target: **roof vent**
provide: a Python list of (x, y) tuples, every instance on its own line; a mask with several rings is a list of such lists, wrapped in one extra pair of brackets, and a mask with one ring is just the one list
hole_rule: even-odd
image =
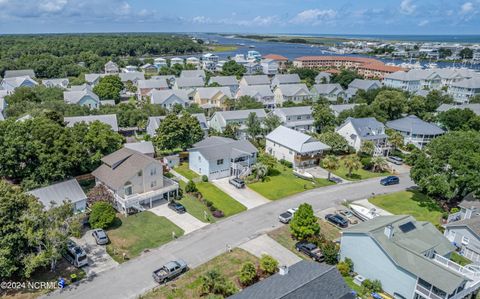
[(285, 266), (280, 266), (279, 269), (279, 274), (283, 276), (287, 275), (289, 271), (289, 270), (288, 266), (284, 265)]
[(386, 235), (388, 239), (391, 239), (393, 236), (394, 229), (392, 225), (389, 225), (385, 226), (384, 230), (384, 234)]

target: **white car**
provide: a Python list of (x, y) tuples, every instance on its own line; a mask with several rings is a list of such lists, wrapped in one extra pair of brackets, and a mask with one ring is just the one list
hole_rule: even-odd
[(298, 209), (296, 208), (292, 208), (283, 213), (279, 215), (279, 221), (285, 224), (287, 224), (292, 220), (295, 213)]

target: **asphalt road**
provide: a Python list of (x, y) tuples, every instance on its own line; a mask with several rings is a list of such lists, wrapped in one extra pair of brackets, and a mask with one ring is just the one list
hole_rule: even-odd
[(52, 292), (44, 297), (49, 298), (79, 298), (83, 299), (104, 298), (135, 298), (157, 286), (151, 276), (152, 271), (169, 261), (179, 258), (184, 259), (191, 267), (195, 267), (226, 251), (227, 244), (233, 248), (245, 242), (282, 225), (278, 221), (278, 215), (291, 207), (296, 207), (302, 203), (306, 202), (312, 205), (315, 211), (326, 209), (347, 200), (351, 201), (366, 198), (376, 194), (390, 193), (403, 190), (414, 185), (408, 174), (404, 174), (400, 176), (400, 184), (386, 187), (380, 185), (378, 178), (357, 182), (336, 185), (307, 191), (290, 197), (257, 207), (207, 226), (164, 245), (128, 262), (124, 263), (113, 269), (101, 273), (97, 276), (82, 282), (76, 286), (72, 286), (60, 291)]

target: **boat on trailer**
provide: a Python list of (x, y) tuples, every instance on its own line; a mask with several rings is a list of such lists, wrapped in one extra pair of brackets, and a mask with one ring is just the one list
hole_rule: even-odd
[(350, 204), (350, 208), (352, 211), (352, 213), (363, 221), (367, 221), (379, 216), (381, 215), (376, 211), (376, 209), (375, 208), (369, 209), (359, 205), (354, 204)]
[(304, 170), (298, 169), (293, 169), (293, 174), (298, 177), (307, 180), (313, 180), (314, 178), (314, 176), (313, 175), (309, 173)]

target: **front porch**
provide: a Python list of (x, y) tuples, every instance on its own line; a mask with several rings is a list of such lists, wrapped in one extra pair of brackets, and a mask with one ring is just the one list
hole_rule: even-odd
[(300, 168), (313, 167), (319, 165), (320, 161), (323, 156), (321, 153), (310, 153), (306, 154), (297, 154), (294, 156), (294, 160), (293, 165), (295, 168)]

